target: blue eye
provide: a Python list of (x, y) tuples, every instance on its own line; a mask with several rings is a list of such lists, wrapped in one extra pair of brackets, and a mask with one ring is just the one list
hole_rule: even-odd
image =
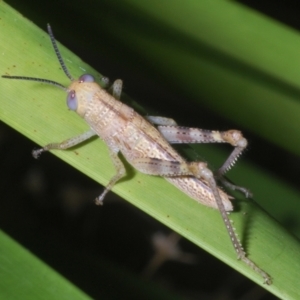
[(82, 82), (93, 82), (95, 81), (93, 76), (89, 74), (85, 74), (81, 76), (80, 75), (79, 81)]
[(70, 110), (76, 111), (78, 103), (77, 104), (77, 99), (76, 94), (74, 90), (73, 90), (69, 92), (67, 98), (67, 105)]

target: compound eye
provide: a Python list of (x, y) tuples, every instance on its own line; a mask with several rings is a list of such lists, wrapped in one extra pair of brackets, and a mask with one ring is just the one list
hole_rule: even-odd
[(73, 90), (72, 90), (68, 93), (67, 100), (67, 105), (70, 110), (76, 111), (77, 109), (78, 103), (75, 91)]
[(79, 81), (82, 82), (93, 82), (95, 81), (93, 76), (89, 74), (85, 74), (81, 76), (80, 75)]

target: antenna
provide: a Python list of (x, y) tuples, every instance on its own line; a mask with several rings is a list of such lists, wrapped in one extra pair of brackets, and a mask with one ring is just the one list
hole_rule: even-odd
[(72, 81), (74, 81), (74, 79), (69, 72), (64, 62), (60, 52), (57, 45), (53, 32), (51, 28), (50, 24), (47, 24), (47, 28), (51, 41), (53, 47), (56, 55), (63, 70), (67, 77)]
[[(67, 77), (72, 81), (74, 81), (74, 79), (70, 74), (63, 60), (59, 50), (56, 43), (50, 24), (47, 24), (47, 27), (48, 33), (50, 37), (51, 42), (57, 57), (62, 68)], [(64, 91), (68, 92), (67, 88), (61, 84), (52, 80), (42, 78), (38, 78), (25, 76), (15, 76), (4, 75), (0, 76), (3, 78), (12, 79), (24, 80), (35, 81), (53, 85), (64, 90)]]
[(0, 77), (10, 79), (27, 80), (32, 81), (36, 81), (48, 84), (53, 85), (62, 89), (67, 92), (68, 92), (68, 89), (66, 87), (59, 83), (52, 80), (40, 78), (31, 77), (23, 76), (15, 76), (3, 75)]

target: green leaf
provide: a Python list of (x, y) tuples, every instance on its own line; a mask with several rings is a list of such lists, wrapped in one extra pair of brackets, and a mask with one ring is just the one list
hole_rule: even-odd
[(6, 235), (4, 232), (0, 231), (0, 260), (1, 264), (0, 273), (0, 295), (1, 299), (56, 299), (59, 294), (59, 299), (91, 299), (60, 275), (54, 271)]
[[(129, 44), (153, 64), (161, 66), (161, 71), (190, 95), (203, 101), (202, 105), (208, 105), (223, 115), (236, 120), (262, 136), (298, 155), (300, 147), (297, 137), (299, 131), (297, 119), (299, 107), (297, 99), (299, 81), (297, 77), (296, 55), (299, 42), (299, 34), (231, 1), (187, 1), (183, 8), (179, 1), (151, 1), (151, 5), (140, 1), (126, 0), (116, 6), (120, 11), (133, 17), (125, 25), (123, 19), (113, 18), (111, 26), (123, 43)], [(237, 259), (220, 216), (218, 212), (198, 204), (170, 185), (162, 178), (147, 176), (131, 170), (131, 177), (116, 184), (114, 191), (130, 202), (261, 285), (263, 279)], [(59, 89), (33, 82), (15, 81), (0, 79), (1, 96), (0, 119), (40, 145), (63, 140), (86, 130), (88, 126), (73, 113), (67, 110), (64, 102), (65, 94)], [(257, 205), (250, 201), (242, 201), (235, 205), (240, 208), (231, 215), (246, 251), (254, 262), (271, 275), (274, 281), (273, 285), (264, 287), (281, 298), (290, 299), (299, 297), (298, 276), (300, 265), (300, 245), (298, 240), (289, 233)], [(1, 20), (0, 25), (1, 48), (0, 63), (3, 74), (22, 75), (52, 79), (68, 86), (68, 81), (59, 67), (46, 33), (37, 28), (0, 1)], [(298, 205), (299, 193), (262, 170), (244, 162), (240, 162), (230, 177), (239, 182), (245, 182), (255, 193), (257, 202), (287, 203)], [(54, 154), (100, 183), (105, 185), (114, 173), (106, 147), (99, 139), (69, 151), (53, 151)], [(98, 74), (67, 49), (60, 47), (72, 75), (79, 76), (83, 72)], [(91, 2), (89, 8), (92, 21), (97, 19), (93, 15), (100, 12)], [(210, 154), (219, 161), (223, 157), (221, 152), (209, 149)], [(154, 32), (146, 31), (149, 24), (153, 24)], [(103, 14), (102, 24), (107, 21)], [(133, 22), (141, 22), (139, 27)], [(201, 150), (204, 157), (207, 153)], [(279, 207), (282, 212), (286, 209)]]

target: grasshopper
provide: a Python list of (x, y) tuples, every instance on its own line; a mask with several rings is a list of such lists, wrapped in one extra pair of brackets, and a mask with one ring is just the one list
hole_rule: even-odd
[[(248, 197), (250, 193), (245, 189), (234, 185), (225, 180), (223, 176), (233, 165), (247, 145), (247, 141), (239, 130), (219, 131), (212, 131), (178, 126), (173, 119), (156, 116), (142, 117), (132, 108), (119, 101), (122, 91), (122, 80), (117, 80), (113, 83), (111, 94), (96, 83), (92, 75), (84, 74), (77, 81), (71, 76), (62, 58), (58, 48), (51, 28), (48, 23), (47, 29), (55, 52), (64, 73), (72, 81), (68, 88), (54, 81), (46, 79), (21, 76), (12, 76), (2, 75), (3, 78), (38, 81), (58, 87), (67, 92), (67, 105), (69, 109), (74, 111), (86, 121), (90, 127), (89, 131), (59, 143), (51, 143), (32, 152), (34, 158), (38, 158), (43, 152), (56, 149), (67, 149), (81, 143), (94, 136), (98, 135), (107, 145), (116, 173), (111, 179), (100, 196), (96, 198), (95, 203), (100, 205), (107, 194), (112, 188), (126, 173), (124, 166), (118, 155), (119, 151), (133, 167), (143, 173), (163, 177), (191, 198), (202, 204), (219, 210), (238, 258), (263, 277), (265, 284), (272, 284), (271, 277), (247, 257), (228, 216), (229, 212), (233, 210), (230, 196), (217, 186), (216, 179), (220, 180), (229, 187), (240, 190)], [(188, 144), (191, 143), (228, 143), (235, 148), (224, 163), (215, 174), (208, 168), (206, 163), (199, 161), (187, 162), (170, 144)]]

